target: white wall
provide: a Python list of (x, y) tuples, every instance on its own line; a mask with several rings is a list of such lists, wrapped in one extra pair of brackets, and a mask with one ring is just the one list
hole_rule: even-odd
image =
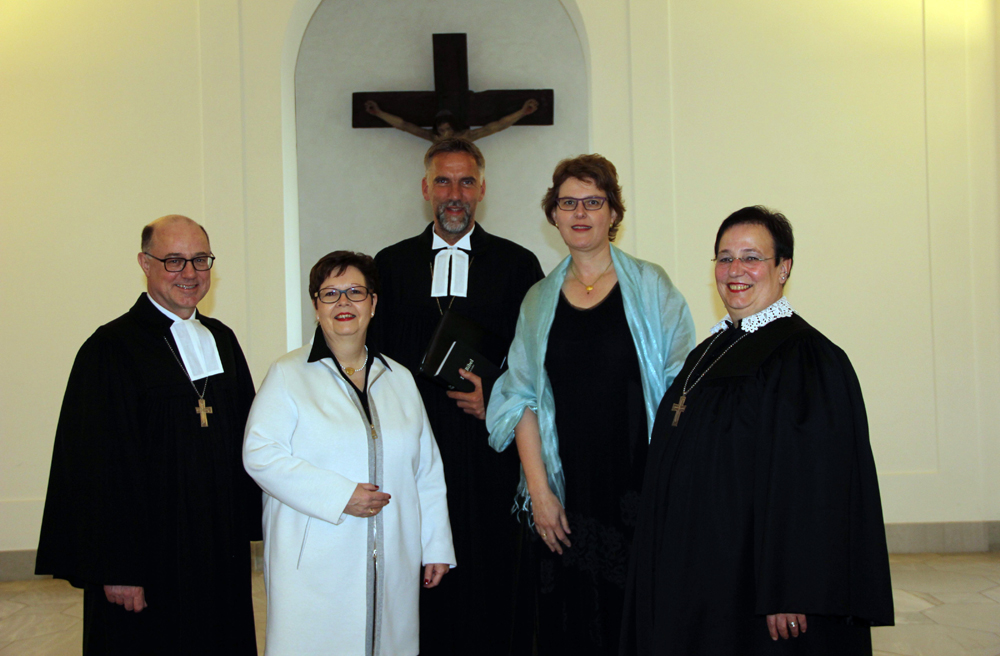
[[(142, 224), (171, 211), (204, 217), (197, 2), (177, 2), (153, 12), (138, 3), (4, 3), (0, 8), (0, 174), (0, 313), (0, 369), (3, 373), (0, 415), (0, 549), (34, 548), (45, 488), (53, 433), (65, 382), (77, 348), (95, 328), (127, 310), (142, 288), (142, 274), (135, 261)], [(232, 267), (232, 246), (213, 234), (219, 258), (219, 294), (230, 280), (242, 280), (243, 272)], [(211, 235), (217, 222), (204, 218)]]
[(973, 251), (978, 243), (995, 248), (995, 156), (978, 145), (993, 143), (994, 117), (992, 60), (983, 49), (992, 47), (992, 23), (986, 3), (926, 2), (875, 3), (857, 1), (819, 4), (788, 3), (674, 2), (665, 25), (670, 38), (669, 81), (662, 90), (672, 104), (669, 122), (673, 192), (660, 202), (673, 212), (674, 229), (639, 252), (657, 260), (674, 250), (677, 276), (703, 331), (720, 312), (708, 261), (715, 228), (723, 216), (743, 205), (762, 203), (784, 210), (796, 228), (798, 247), (788, 295), (794, 307), (847, 351), (855, 363), (866, 397), (888, 521), (971, 520), (999, 512), (997, 500), (985, 495), (984, 471), (979, 465), (982, 449), (997, 437), (989, 422), (994, 410), (969, 391), (979, 382), (987, 398), (996, 388), (996, 380), (976, 379), (976, 364), (995, 363), (996, 270), (992, 259), (976, 263)]
[[(854, 360), (866, 394), (887, 519), (890, 523), (1000, 520), (997, 387), (1000, 290), (998, 286), (995, 4), (986, 0), (804, 3), (788, 0), (748, 3), (731, 0), (563, 0), (580, 40), (587, 73), (589, 146), (618, 164), (628, 199), (624, 248), (665, 265), (690, 302), (701, 336), (720, 314), (711, 286), (710, 248), (718, 222), (739, 206), (760, 202), (785, 210), (795, 225), (799, 246), (788, 296), (805, 317), (843, 346)], [(286, 334), (287, 309), (298, 312), (298, 209), (294, 119), (294, 69), (298, 46), (318, 0), (182, 0), (154, 4), (96, 0), (85, 4), (55, 0), (45, 3), (0, 3), (0, 272), (0, 341), (0, 550), (34, 548), (58, 407), (75, 350), (95, 327), (124, 311), (143, 287), (134, 259), (141, 225), (165, 212), (187, 213), (207, 224), (219, 260), (209, 311), (235, 327), (257, 379), (296, 336)]]

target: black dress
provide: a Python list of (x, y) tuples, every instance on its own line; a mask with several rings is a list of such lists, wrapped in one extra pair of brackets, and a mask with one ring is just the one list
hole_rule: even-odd
[(539, 654), (617, 654), (630, 542), (634, 528), (647, 451), (648, 435), (638, 357), (626, 319), (620, 287), (616, 286), (598, 306), (583, 310), (575, 308), (561, 295), (549, 334), (545, 365), (553, 390), (560, 455), (565, 475), (565, 505), (573, 547), (563, 548), (563, 556), (551, 552), (535, 534), (530, 545), (537, 576), (537, 645)]
[[(733, 326), (696, 347), (661, 402), (653, 431), (626, 598), (624, 654), (732, 656), (782, 654), (846, 656), (871, 653), (870, 626), (893, 623), (891, 588), (877, 479), (860, 386), (846, 354), (797, 315), (776, 319), (749, 333)], [(808, 632), (795, 639), (772, 641), (766, 628), (766, 614), (801, 613), (807, 616)], [(686, 383), (688, 391), (675, 427), (676, 408)]]

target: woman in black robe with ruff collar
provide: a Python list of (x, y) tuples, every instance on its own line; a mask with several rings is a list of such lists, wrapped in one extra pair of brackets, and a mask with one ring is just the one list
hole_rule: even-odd
[(716, 283), (729, 314), (691, 354), (661, 403), (652, 436), (629, 576), (622, 637), (622, 654), (656, 655), (871, 654), (870, 626), (893, 624), (891, 587), (879, 492), (860, 385), (846, 354), (795, 313), (782, 294), (792, 266), (793, 230), (785, 217), (759, 206), (741, 209), (723, 221), (716, 238)]

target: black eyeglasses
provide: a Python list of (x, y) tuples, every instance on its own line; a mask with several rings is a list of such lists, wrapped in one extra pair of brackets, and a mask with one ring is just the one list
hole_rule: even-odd
[(209, 271), (212, 267), (216, 258), (212, 255), (195, 257), (189, 259), (174, 257), (164, 259), (154, 256), (147, 252), (143, 252), (144, 255), (159, 261), (163, 264), (165, 269), (169, 272), (180, 272), (184, 270), (189, 261), (193, 268), (198, 271)]
[(585, 198), (563, 197), (557, 198), (557, 207), (562, 210), (567, 211), (571, 211), (575, 210), (581, 201), (585, 210), (592, 211), (600, 210), (604, 205), (607, 199), (604, 197), (593, 196)]
[(333, 287), (329, 287), (321, 289), (313, 296), (325, 304), (332, 304), (338, 302), (342, 295), (346, 295), (349, 301), (358, 302), (364, 301), (369, 296), (369, 292), (368, 288), (361, 286), (353, 286), (343, 290), (340, 290)]

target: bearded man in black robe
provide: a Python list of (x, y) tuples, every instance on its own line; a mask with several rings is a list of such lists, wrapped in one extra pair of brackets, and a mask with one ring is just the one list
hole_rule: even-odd
[[(512, 341), (520, 305), (526, 291), (544, 276), (535, 254), (516, 244), (488, 233), (475, 222), (475, 208), (485, 195), (484, 159), (479, 149), (468, 140), (453, 138), (437, 142), (426, 152), (423, 197), (431, 203), (435, 221), (421, 234), (381, 250), (375, 258), (381, 280), (380, 308), (368, 335), (378, 349), (417, 373), (425, 350), (445, 310), (458, 314), (490, 331), (504, 350)], [(476, 387), (471, 393), (447, 391), (425, 377), (416, 378), (441, 453), (448, 490), (448, 504), (458, 565), (440, 587), (421, 590), (420, 624), (420, 653), (437, 656), (469, 653), (506, 655), (511, 652), (519, 527), (511, 512), (514, 494), (519, 478), (519, 463), (516, 452), (497, 453), (490, 448), (484, 420), (486, 403), (493, 382), (461, 369), (461, 375)]]
[(209, 290), (214, 259), (205, 229), (187, 217), (173, 215), (160, 218), (144, 228), (138, 261), (147, 278), (147, 290), (127, 313), (98, 329), (81, 347), (71, 372), (58, 423), (36, 565), (36, 574), (51, 574), (84, 589), (84, 654), (256, 654), (251, 588), (249, 541), (260, 536), (260, 491), (244, 471), (241, 458), (242, 435), (255, 390), (247, 364), (234, 333), (220, 322), (196, 312), (197, 304)]

